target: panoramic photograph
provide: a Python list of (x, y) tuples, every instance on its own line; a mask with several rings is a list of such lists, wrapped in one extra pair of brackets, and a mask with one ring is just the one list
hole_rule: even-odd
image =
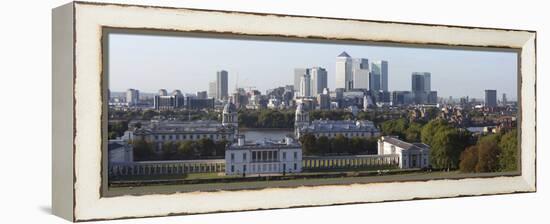
[(106, 93), (108, 102), (107, 121), (106, 175), (109, 190), (115, 192), (143, 193), (228, 190), (440, 179), (475, 177), (479, 178), (519, 174), (518, 115), (518, 52), (499, 49), (466, 49), (439, 47), (374, 45), (362, 42), (255, 38), (207, 35), (158, 35), (135, 33), (114, 32), (107, 35)]

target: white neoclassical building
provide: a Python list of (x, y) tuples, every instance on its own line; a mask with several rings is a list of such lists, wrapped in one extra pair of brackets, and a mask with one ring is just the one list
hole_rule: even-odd
[(226, 175), (237, 175), (270, 174), (297, 173), (302, 171), (302, 152), (301, 145), (288, 136), (282, 142), (276, 142), (267, 140), (251, 143), (245, 141), (244, 135), (239, 135), (238, 142), (231, 145), (225, 151)]
[(364, 120), (316, 120), (310, 121), (309, 114), (304, 108), (303, 104), (298, 104), (295, 114), (295, 135), (298, 140), (303, 134), (311, 134), (318, 138), (324, 136), (330, 138), (336, 137), (337, 135), (341, 135), (347, 138), (359, 137), (364, 138), (376, 137), (380, 136), (380, 131), (376, 127), (372, 121)]
[(131, 126), (135, 126), (135, 123), (140, 123), (142, 127), (126, 132), (124, 138), (144, 140), (156, 144), (158, 150), (162, 150), (162, 144), (166, 142), (193, 141), (204, 139), (210, 139), (214, 141), (226, 141), (233, 142), (236, 138), (238, 127), (238, 117), (237, 110), (234, 104), (230, 102), (225, 105), (222, 114), (222, 122), (211, 120), (182, 121), (172, 120), (165, 120), (135, 121), (131, 121)]
[(399, 168), (403, 169), (412, 168), (425, 168), (429, 166), (430, 146), (423, 143), (409, 143), (401, 140), (394, 136), (381, 136), (378, 141), (378, 155), (389, 155), (394, 154), (398, 155), (399, 164)]

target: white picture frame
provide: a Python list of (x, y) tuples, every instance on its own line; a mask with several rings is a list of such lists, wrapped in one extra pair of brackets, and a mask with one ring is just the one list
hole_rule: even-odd
[[(536, 191), (536, 31), (387, 22), (331, 18), (219, 11), (130, 5), (73, 2), (53, 10), (53, 89), (53, 162), (52, 199), (53, 213), (70, 221), (82, 221), (142, 217), (284, 208), (421, 199), (502, 194)], [(102, 74), (102, 32), (105, 27), (118, 28), (142, 29), (151, 31), (228, 33), (242, 35), (302, 38), (319, 38), (329, 40), (346, 40), (387, 43), (480, 48), (487, 47), (517, 49), (520, 56), (518, 90), (520, 106), (520, 123), (521, 174), (512, 176), (396, 182), (386, 183), (296, 187), (250, 190), (114, 196), (105, 198), (102, 194), (103, 181), (102, 128), (103, 105)]]

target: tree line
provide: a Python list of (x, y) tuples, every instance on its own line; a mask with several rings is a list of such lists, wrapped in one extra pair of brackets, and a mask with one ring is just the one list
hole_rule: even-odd
[(137, 139), (130, 143), (133, 145), (134, 157), (134, 161), (145, 161), (168, 160), (185, 160), (194, 159), (217, 158), (223, 158), (225, 155), (225, 149), (229, 141), (223, 141), (215, 142), (210, 139), (203, 139), (192, 141), (164, 142), (160, 151), (157, 145), (147, 141), (139, 139)]
[(284, 111), (276, 110), (263, 109), (261, 110), (239, 110), (238, 117), (239, 127), (248, 128), (283, 128), (290, 129), (294, 127), (294, 121), (295, 115), (294, 110), (282, 110)]
[(347, 138), (342, 135), (338, 135), (333, 138), (329, 138), (325, 136), (322, 136), (318, 138), (311, 134), (305, 134), (299, 138), (302, 145), (302, 153), (305, 155), (346, 155), (369, 154), (377, 154), (377, 138), (363, 138), (357, 137)]
[(517, 129), (512, 130), (504, 133), (493, 134), (481, 137), (477, 143), (477, 144), (470, 146), (463, 151), (460, 156), (460, 171), (465, 172), (493, 172), (518, 171), (518, 136)]

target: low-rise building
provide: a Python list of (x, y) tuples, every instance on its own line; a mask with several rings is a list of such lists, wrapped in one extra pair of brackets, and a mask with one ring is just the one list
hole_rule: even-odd
[(297, 173), (302, 171), (302, 149), (300, 144), (289, 137), (286, 137), (284, 141), (278, 142), (267, 140), (252, 143), (246, 142), (244, 136), (240, 135), (237, 142), (227, 148), (225, 153), (226, 171), (226, 175), (243, 175), (266, 174), (280, 174)]
[(380, 136), (380, 131), (375, 126), (373, 122), (366, 120), (315, 120), (310, 122), (309, 118), (309, 114), (301, 104), (296, 108), (295, 121), (295, 134), (296, 138), (299, 138), (305, 134), (311, 134), (318, 138), (324, 136), (331, 138), (341, 135), (348, 138), (357, 137), (367, 138)]
[(399, 168), (403, 169), (412, 168), (424, 168), (429, 167), (430, 146), (423, 143), (409, 143), (401, 140), (394, 136), (382, 136), (378, 141), (378, 155), (387, 155), (394, 154), (398, 155), (399, 164)]

